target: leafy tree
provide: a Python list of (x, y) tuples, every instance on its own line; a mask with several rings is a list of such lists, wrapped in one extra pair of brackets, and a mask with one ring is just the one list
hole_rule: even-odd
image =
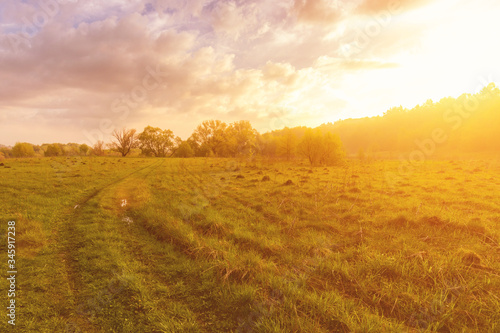
[(44, 154), (46, 157), (59, 156), (63, 155), (63, 150), (62, 150), (60, 145), (55, 143), (56, 144), (52, 144), (48, 145), (46, 150)]
[(121, 130), (114, 130), (112, 134), (115, 140), (109, 144), (110, 149), (114, 151), (118, 152), (124, 157), (130, 153), (131, 149), (136, 147), (138, 142), (137, 141), (136, 130), (134, 129), (127, 130), (125, 127)]
[(147, 155), (153, 155), (157, 157), (163, 157), (167, 156), (167, 154), (172, 152), (174, 145), (174, 133), (170, 130), (162, 130), (158, 128), (147, 126), (142, 133), (139, 134), (138, 138), (139, 142), (139, 146), (143, 153)]
[(63, 150), (63, 155), (70, 156), (77, 156), (81, 154), (80, 147), (80, 145), (76, 143), (67, 143), (69, 144), (61, 145), (62, 152)]
[(486, 99), (494, 97), (500, 97), (500, 89), (497, 87), (496, 87), (495, 83), (490, 83), (482, 89), (480, 93), (480, 98), (482, 99)]
[(18, 141), (12, 149), (12, 155), (15, 157), (32, 157), (36, 154), (34, 150), (33, 145), (32, 145), (28, 143), (19, 143)]
[(242, 120), (231, 123), (229, 127), (226, 130), (226, 134), (225, 136), (227, 145), (232, 156), (245, 156), (254, 155), (256, 148), (256, 140), (257, 132), (251, 125), (249, 121)]
[(9, 148), (4, 146), (0, 148), (0, 152), (2, 152), (3, 156), (6, 158), (12, 157), (12, 150)]
[(44, 152), (43, 148), (39, 145), (33, 145), (33, 148), (35, 152), (35, 156), (38, 157), (42, 157), (44, 156)]
[(88, 151), (89, 153), (90, 147), (86, 144), (81, 144), (79, 147), (80, 153), (84, 155), (87, 155)]
[(202, 122), (195, 130), (190, 138), (190, 140), (194, 142), (197, 149), (196, 154), (198, 156), (211, 156), (209, 155), (222, 156), (227, 155), (228, 149), (226, 134), (227, 124), (219, 120), (208, 120)]
[(192, 157), (196, 154), (195, 153), (188, 140), (183, 141), (181, 140), (178, 144), (178, 146), (175, 152), (174, 156), (176, 157), (180, 157), (185, 158)]
[(256, 145), (260, 155), (271, 157), (275, 156), (277, 150), (278, 144), (277, 142), (279, 138), (274, 136), (269, 133), (265, 133), (265, 134), (257, 136), (257, 141)]

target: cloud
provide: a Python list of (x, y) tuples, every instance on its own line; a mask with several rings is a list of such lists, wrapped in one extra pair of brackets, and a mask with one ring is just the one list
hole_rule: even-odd
[(263, 75), (266, 80), (274, 80), (278, 82), (282, 83), (286, 85), (293, 85), (296, 81), (298, 79), (298, 75), (294, 67), (288, 63), (273, 63), (268, 61), (263, 69)]
[[(413, 57), (423, 54), (422, 49), (429, 48), (428, 58), (448, 62), (432, 50), (447, 48), (443, 42), (457, 30), (455, 25), (436, 36), (432, 49), (427, 44), (436, 29), (455, 20), (460, 26), (479, 5), (461, 6), (463, 16), (456, 16), (456, 4), (449, 0), (426, 6), (427, 0), (400, 0), (399, 15), (383, 16), (381, 11), (391, 9), (390, 0), (305, 0), (253, 1), (231, 0), (125, 0), (65, 2), (46, 22), (27, 37), (21, 34), (35, 14), (43, 10), (37, 0), (0, 2), (0, 142), (11, 144), (13, 140), (49, 141), (43, 135), (60, 132), (61, 138), (50, 141), (82, 141), (87, 139), (86, 132), (100, 131), (109, 120), (116, 127), (126, 126), (139, 129), (149, 124), (169, 129), (186, 138), (199, 122), (213, 117), (228, 121), (248, 119), (261, 131), (277, 129), (281, 126), (316, 125), (341, 113), (382, 109), (399, 102), (400, 91), (388, 81), (401, 82), (404, 77), (394, 74), (414, 62)], [(21, 44), (17, 53), (11, 46), (14, 38), (23, 38), (29, 43)], [(471, 59), (481, 51), (481, 39), (476, 39), (475, 48), (468, 53)], [(406, 78), (419, 73), (418, 67), (406, 67)], [(462, 29), (476, 33), (477, 23)], [(491, 25), (498, 15), (491, 10)], [(362, 100), (358, 98), (360, 90), (367, 97)], [(30, 137), (24, 138), (23, 127)], [(372, 92), (381, 86), (377, 96)], [(396, 96), (390, 100), (387, 91)], [(456, 55), (463, 58), (463, 50)]]
[(358, 13), (371, 15), (372, 14), (376, 14), (382, 11), (388, 11), (394, 14), (420, 7), (425, 5), (431, 2), (431, 0), (364, 0), (357, 9)]
[(148, 20), (137, 14), (133, 14), (120, 19), (113, 17), (90, 23), (82, 23), (75, 28), (66, 29), (56, 24), (48, 26), (33, 39), (31, 48), (15, 52), (0, 54), (0, 69), (14, 81), (0, 83), (2, 97), (11, 101), (19, 94), (21, 98), (25, 98), (23, 91), (34, 97), (38, 92), (44, 94), (48, 91), (54, 91), (60, 88), (72, 88), (97, 93), (111, 93), (119, 91), (139, 80), (148, 66), (155, 66), (158, 62), (181, 56), (188, 49), (192, 46), (195, 37), (187, 32), (164, 31), (154, 39), (143, 29)]
[(337, 71), (341, 70), (352, 71), (369, 70), (384, 69), (395, 68), (399, 67), (399, 64), (393, 62), (389, 62), (374, 60), (348, 59), (338, 58), (334, 58), (326, 56), (321, 56), (316, 62), (315, 67), (320, 70), (326, 70), (330, 71), (333, 70)]
[[(237, 55), (222, 45), (233, 45), (240, 54), (242, 49), (237, 40), (238, 34), (249, 35), (248, 28), (257, 25), (255, 17), (247, 19), (243, 12), (266, 16), (271, 12), (279, 17), (278, 21), (268, 20), (268, 28), (260, 31), (258, 43), (272, 43), (278, 39), (280, 32), (272, 36), (273, 27), (286, 25), (284, 15), (251, 5), (240, 7), (234, 2), (217, 4), (212, 8), (202, 7), (204, 12), (215, 13), (211, 20), (216, 34), (201, 36), (199, 31), (205, 31), (205, 18), (200, 17), (199, 29), (184, 29), (183, 23), (174, 23), (192, 9), (179, 6), (177, 10), (158, 11), (159, 3), (155, 2), (147, 11), (136, 3), (131, 13), (123, 13), (114, 7), (108, 8), (113, 15), (99, 18), (94, 7), (87, 3), (76, 22), (68, 26), (67, 22), (56, 18), (41, 29), (30, 41), (30, 46), (14, 52), (5, 41), (0, 56), (0, 70), (6, 79), (0, 83), (0, 93), (3, 119), (9, 119), (13, 129), (24, 125), (72, 128), (63, 134), (73, 133), (72, 141), (87, 140), (89, 134), (103, 129), (102, 123), (109, 120), (115, 128), (123, 126), (140, 128), (151, 123), (176, 130), (178, 135), (187, 136), (186, 121), (196, 123), (211, 117), (234, 121), (238, 117), (255, 121), (257, 126), (275, 129), (266, 115), (279, 115), (283, 118), (305, 102), (305, 96), (319, 92), (320, 74), (307, 69), (299, 70), (289, 62), (268, 60), (264, 64), (242, 65), (236, 63)], [(161, 72), (161, 83), (143, 93), (145, 77), (152, 86), (151, 71)], [(221, 21), (224, 13), (231, 13), (235, 22), (239, 20), (240, 28), (234, 28)], [(273, 48), (262, 49), (263, 53), (273, 52)], [(104, 130), (102, 134), (105, 140), (109, 130)], [(102, 139), (92, 133), (92, 139)], [(2, 133), (8, 135), (8, 130)]]
[(212, 17), (212, 25), (215, 31), (219, 33), (224, 33), (230, 36), (235, 39), (238, 39), (242, 30), (245, 26), (246, 21), (243, 12), (244, 7), (238, 6), (233, 0), (228, 2), (217, 2), (214, 7), (211, 13)]
[(296, 14), (299, 21), (307, 23), (328, 24), (332, 24), (337, 22), (340, 17), (340, 13), (338, 8), (338, 1), (320, 0), (294, 0), (294, 4), (293, 8)]

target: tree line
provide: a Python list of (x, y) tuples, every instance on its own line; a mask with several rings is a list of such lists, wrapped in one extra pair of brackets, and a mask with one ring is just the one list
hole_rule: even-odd
[[(432, 137), (436, 130), (442, 133), (443, 141), (435, 145), (435, 156), (458, 156), (471, 153), (494, 153), (500, 151), (500, 90), (495, 84), (490, 83), (475, 94), (463, 94), (457, 98), (449, 97), (444, 98), (437, 102), (430, 100), (411, 109), (400, 107), (391, 108), (381, 116), (340, 120), (333, 123), (325, 123), (312, 130), (305, 127), (286, 128), (263, 134), (257, 139), (263, 142), (262, 155), (283, 157), (287, 159), (292, 159), (302, 155), (299, 144), (308, 132), (331, 133), (337, 140), (339, 137), (346, 154), (352, 157), (363, 159), (380, 156), (398, 158), (406, 153), (422, 148)], [(317, 161), (322, 159), (316, 156)]]
[(28, 157), (43, 156), (47, 157), (64, 156), (102, 156), (115, 154), (124, 157), (132, 154), (150, 157), (177, 157), (181, 158), (196, 157), (247, 157), (262, 156), (288, 159), (306, 158), (313, 165), (332, 165), (342, 163), (345, 156), (342, 143), (337, 135), (317, 129), (304, 128), (304, 132), (286, 128), (286, 135), (278, 138), (272, 135), (262, 135), (252, 127), (249, 121), (242, 120), (228, 124), (219, 120), (207, 120), (198, 125), (192, 134), (186, 141), (177, 136), (169, 129), (147, 126), (139, 134), (136, 129), (122, 129), (113, 131), (111, 142), (98, 141), (91, 147), (85, 144), (65, 144), (56, 143), (37, 146), (27, 143), (18, 143), (11, 149), (4, 147), (0, 148), (0, 158), (7, 157)]
[(430, 100), (411, 109), (396, 107), (389, 110), (382, 116), (340, 120), (334, 123), (327, 123), (313, 129), (301, 126), (259, 134), (248, 121), (238, 121), (228, 124), (219, 120), (208, 120), (201, 123), (187, 140), (179, 139), (171, 130), (148, 126), (140, 133), (133, 129), (114, 130), (112, 142), (106, 143), (99, 141), (91, 147), (84, 144), (69, 143), (64, 145), (57, 143), (38, 146), (27, 143), (18, 143), (12, 148), (0, 146), (0, 159), (12, 157), (94, 155), (99, 156), (115, 154), (122, 156), (137, 155), (163, 157), (218, 157), (261, 156), (291, 160), (305, 158), (313, 165), (342, 163), (346, 155), (363, 157), (379, 153), (396, 157), (401, 153), (411, 151), (430, 138), (436, 129), (441, 130), (445, 139), (435, 151), (456, 153), (469, 152), (500, 152), (500, 90), (492, 82), (476, 94), (464, 94), (456, 98), (448, 97), (436, 102)]
[(354, 119), (347, 119), (321, 125), (320, 129), (337, 133), (341, 139), (347, 152), (351, 155), (377, 153), (391, 153), (396, 157), (401, 153), (417, 149), (420, 144), (432, 137), (433, 131), (437, 130), (442, 131), (445, 141), (436, 146), (436, 154), (453, 155), (483, 152), (500, 152), (500, 90), (492, 82), (476, 94), (463, 94), (456, 98), (452, 97), (443, 98), (436, 102), (431, 100), (410, 109), (399, 107), (391, 108), (382, 116)]

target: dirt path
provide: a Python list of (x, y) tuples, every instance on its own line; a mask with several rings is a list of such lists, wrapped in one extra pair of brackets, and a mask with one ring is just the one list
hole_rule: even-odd
[(84, 235), (78, 227), (82, 222), (83, 216), (83, 212), (89, 202), (105, 190), (147, 169), (151, 169), (148, 174), (165, 162), (161, 160), (140, 168), (101, 187), (95, 190), (89, 195), (85, 197), (73, 206), (68, 208), (64, 217), (61, 228), (58, 233), (57, 240), (58, 244), (61, 244), (57, 255), (61, 264), (64, 265), (64, 282), (67, 286), (68, 298), (64, 300), (69, 308), (66, 327), (66, 332), (70, 333), (85, 332), (97, 332), (100, 330), (94, 326), (89, 318), (90, 313), (87, 308), (89, 305), (83, 292), (85, 288), (85, 284), (82, 278), (78, 260), (79, 249), (83, 247), (86, 240)]

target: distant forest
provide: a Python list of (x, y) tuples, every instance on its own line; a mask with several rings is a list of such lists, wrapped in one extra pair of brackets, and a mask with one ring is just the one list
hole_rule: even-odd
[[(339, 136), (347, 153), (352, 156), (367, 156), (371, 154), (383, 153), (387, 156), (397, 157), (399, 153), (408, 152), (418, 149), (437, 134), (440, 138), (440, 142), (436, 142), (436, 152), (444, 154), (479, 153), (500, 152), (500, 89), (491, 83), (476, 94), (464, 94), (456, 98), (448, 97), (442, 99), (438, 102), (428, 101), (411, 109), (395, 107), (387, 111), (381, 116), (341, 120), (334, 123), (324, 124), (315, 129), (325, 133), (329, 132)], [(299, 141), (307, 129), (306, 127), (298, 127), (290, 129), (287, 128), (262, 135), (264, 154), (287, 155), (286, 141)]]
[(397, 157), (397, 154), (421, 148), (424, 151), (431, 143), (438, 153), (463, 153), (500, 152), (500, 89), (491, 83), (476, 94), (464, 94), (456, 98), (446, 97), (437, 102), (428, 101), (411, 109), (396, 107), (389, 110), (382, 116), (341, 120), (334, 123), (327, 123), (313, 129), (301, 126), (293, 128), (286, 128), (262, 134), (257, 132), (248, 121), (239, 121), (229, 124), (216, 120), (208, 120), (199, 125), (187, 140), (182, 140), (171, 131), (149, 126), (139, 133), (134, 129), (114, 130), (112, 142), (106, 143), (99, 141), (92, 145), (71, 143), (65, 144), (56, 143), (39, 145), (34, 145), (27, 143), (18, 143), (13, 147), (0, 146), (0, 160), (7, 158), (26, 157), (74, 156), (79, 155), (114, 156), (199, 157), (211, 156), (216, 157), (261, 156), (286, 159), (307, 158), (311, 164), (335, 164), (341, 162), (345, 155), (356, 156), (362, 158), (384, 154), (390, 157)]

